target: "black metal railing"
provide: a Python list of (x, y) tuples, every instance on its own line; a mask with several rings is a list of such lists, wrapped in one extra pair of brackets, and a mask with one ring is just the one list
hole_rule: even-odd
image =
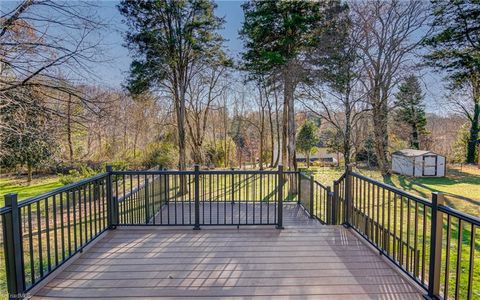
[(112, 171), (112, 177), (116, 179), (113, 184), (113, 211), (118, 213), (115, 217), (114, 225), (122, 226), (133, 225), (162, 225), (179, 226), (184, 225), (198, 227), (204, 225), (282, 225), (279, 216), (279, 208), (283, 202), (288, 200), (288, 189), (291, 181), (284, 179), (296, 172), (283, 172), (282, 167), (278, 170), (249, 171), (245, 170), (200, 170), (197, 166), (194, 171)]
[(23, 298), (32, 288), (71, 258), (108, 229), (118, 226), (149, 225), (189, 225), (197, 229), (205, 225), (274, 225), (278, 228), (283, 228), (283, 202), (292, 199), (291, 187), (296, 184), (297, 172), (284, 172), (281, 166), (276, 170), (249, 171), (229, 170), (201, 170), (197, 165), (193, 171), (150, 170), (146, 171), (114, 171), (108, 165), (107, 172), (26, 200), (18, 202), (16, 193), (5, 195), (5, 207), (0, 208), (0, 224), (3, 229), (0, 239), (4, 251), (0, 251), (5, 263), (0, 266), (0, 292), (8, 290), (9, 298)]
[[(408, 193), (392, 186), (377, 181), (347, 169), (342, 180), (344, 184), (345, 214), (344, 223), (356, 231), (410, 277), (425, 289), (429, 298), (436, 299), (474, 299), (480, 295), (480, 239), (477, 233), (480, 225), (480, 218), (472, 216), (444, 205), (444, 196), (440, 193), (432, 193), (432, 201)], [(339, 211), (343, 210), (337, 207)]]
[(276, 170), (202, 170), (197, 166), (194, 170), (184, 171), (157, 170), (139, 171), (114, 171), (107, 166), (107, 172), (21, 202), (12, 194), (5, 196), (6, 206), (0, 209), (0, 224), (3, 229), (0, 238), (4, 251), (5, 268), (0, 267), (1, 288), (8, 289), (10, 297), (22, 296), (108, 229), (118, 226), (191, 226), (195, 229), (209, 225), (273, 225), (283, 229), (283, 202), (297, 201), (309, 215), (324, 224), (341, 224), (350, 227), (422, 287), (430, 298), (475, 299), (480, 293), (480, 237), (478, 230), (480, 219), (445, 206), (442, 194), (433, 193), (431, 201), (405, 192), (399, 189), (354, 172), (349, 167), (331, 188), (300, 172), (284, 172), (281, 166)]
[(80, 251), (108, 228), (108, 206), (107, 195), (109, 174), (105, 173), (93, 177), (18, 203), (16, 194), (9, 194), (5, 196), (5, 207), (0, 210), (2, 218), (4, 252), (7, 288), (11, 298), (16, 295), (20, 298), (26, 292)]
[(313, 176), (308, 176), (303, 173), (299, 173), (299, 186), (298, 203), (302, 205), (310, 217), (318, 219), (322, 224), (335, 224), (334, 221), (336, 218), (336, 206), (334, 202), (334, 197), (330, 187), (326, 186), (315, 180)]

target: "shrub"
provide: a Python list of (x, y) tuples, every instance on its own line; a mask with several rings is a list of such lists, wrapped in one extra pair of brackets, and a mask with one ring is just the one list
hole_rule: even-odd
[(175, 164), (176, 156), (177, 158), (176, 149), (174, 144), (170, 142), (163, 141), (161, 142), (157, 142), (147, 145), (143, 159), (142, 163), (144, 167), (149, 168), (158, 166), (160, 169), (165, 168), (173, 168)]

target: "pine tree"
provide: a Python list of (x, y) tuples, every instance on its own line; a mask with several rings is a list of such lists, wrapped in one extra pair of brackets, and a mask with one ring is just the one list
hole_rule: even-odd
[[(50, 121), (50, 115), (44, 104), (40, 102), (40, 97), (30, 88), (18, 88), (8, 92), (8, 98), (17, 100), (5, 104), (0, 100), (0, 121), (8, 126), (0, 126), (0, 159), (0, 164), (4, 166), (12, 168), (21, 165), (27, 167), (27, 182), (31, 183), (33, 169), (41, 165), (53, 157), (56, 146), (56, 142), (53, 136), (53, 132)], [(28, 102), (28, 106), (21, 105)]]
[(466, 110), (463, 104), (461, 108), (470, 121), (470, 136), (466, 153), (466, 159), (467, 163), (475, 163), (476, 147), (479, 138), (480, 102), (480, 1), (476, 0), (433, 0), (433, 12), (434, 17), (433, 26), (434, 31), (431, 37), (425, 40), (425, 45), (429, 46), (431, 51), (425, 58), (428, 63), (435, 68), (443, 71), (447, 73), (452, 89), (461, 89), (467, 86), (472, 90), (472, 106)]
[(414, 149), (420, 149), (419, 136), (426, 132), (426, 122), (425, 109), (422, 103), (424, 98), (419, 80), (416, 76), (410, 74), (399, 87), (399, 91), (396, 95), (396, 104), (397, 108), (396, 115), (396, 120), (407, 124), (410, 128), (410, 146)]
[(227, 60), (221, 48), (224, 39), (217, 33), (225, 20), (214, 15), (215, 4), (208, 0), (185, 0), (179, 1), (173, 0), (163, 1), (159, 0), (151, 1), (123, 0), (119, 5), (120, 11), (125, 18), (129, 29), (125, 37), (128, 46), (135, 55), (131, 67), (128, 88), (132, 93), (137, 94), (149, 90), (157, 91), (162, 90), (170, 93), (175, 108), (178, 137), (179, 159), (179, 170), (186, 169), (186, 95), (188, 84), (194, 75), (193, 69), (198, 62), (222, 63)]
[(340, 5), (338, 1), (249, 1), (243, 5), (245, 20), (241, 32), (246, 50), (243, 54), (244, 66), (251, 74), (263, 76), (278, 74), (283, 82), (283, 94), (284, 98), (283, 109), (282, 152), (282, 162), (288, 164), (289, 169), (296, 169), (295, 123), (294, 94), (297, 84), (306, 79), (305, 72), (302, 66), (302, 57), (317, 46), (320, 42), (323, 29), (328, 22), (329, 10), (335, 9)]
[(310, 166), (310, 155), (312, 151), (317, 144), (318, 143), (317, 128), (313, 122), (307, 120), (302, 126), (297, 136), (297, 147), (300, 151), (304, 153), (306, 157), (307, 167), (308, 169)]

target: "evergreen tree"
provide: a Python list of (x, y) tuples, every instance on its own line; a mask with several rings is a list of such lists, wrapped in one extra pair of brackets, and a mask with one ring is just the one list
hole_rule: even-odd
[(300, 151), (304, 153), (306, 157), (307, 167), (308, 169), (310, 166), (310, 155), (312, 151), (317, 144), (318, 143), (317, 128), (313, 122), (307, 120), (301, 127), (297, 137), (297, 147)]
[[(53, 137), (53, 131), (50, 125), (50, 116), (48, 111), (40, 101), (39, 95), (35, 94), (30, 88), (17, 88), (17, 89), (7, 92), (10, 99), (16, 99), (16, 101), (9, 102), (2, 106), (2, 100), (0, 100), (0, 115), (1, 123), (8, 126), (0, 126), (0, 161), (1, 165), (12, 168), (18, 165), (26, 166), (28, 171), (28, 182), (31, 182), (33, 170), (52, 158), (55, 151), (55, 147), (56, 143)], [(28, 106), (21, 105), (28, 102)]]
[(414, 149), (420, 149), (419, 139), (420, 135), (426, 132), (425, 128), (426, 126), (426, 119), (424, 106), (422, 103), (424, 96), (419, 81), (416, 76), (410, 74), (399, 87), (399, 91), (396, 95), (396, 106), (398, 107), (396, 113), (396, 121), (403, 122), (410, 127), (410, 146)]
[(475, 163), (476, 146), (478, 142), (479, 135), (480, 103), (480, 2), (477, 0), (434, 0), (433, 5), (434, 19), (433, 24), (434, 32), (431, 37), (425, 40), (425, 44), (431, 48), (431, 52), (426, 57), (427, 62), (432, 66), (447, 73), (453, 89), (464, 88), (467, 82), (472, 91), (472, 107), (465, 111), (465, 107), (462, 107), (470, 121), (470, 136), (466, 153), (466, 159), (467, 163)]
[(264, 75), (278, 74), (283, 82), (283, 94), (284, 98), (283, 109), (282, 152), (282, 162), (288, 164), (289, 169), (296, 169), (295, 139), (296, 131), (295, 127), (294, 94), (297, 84), (306, 78), (302, 63), (302, 59), (306, 53), (314, 49), (321, 40), (321, 34), (328, 21), (328, 11), (339, 7), (339, 1), (249, 1), (243, 5), (245, 20), (241, 32), (246, 50), (243, 54), (246, 69), (254, 75)]
[(221, 49), (224, 40), (217, 32), (221, 27), (224, 20), (214, 15), (215, 4), (208, 0), (161, 0), (149, 1), (123, 0), (119, 5), (120, 11), (125, 18), (129, 28), (125, 38), (128, 46), (135, 54), (131, 67), (128, 88), (133, 93), (141, 93), (147, 90), (163, 90), (171, 94), (175, 110), (178, 135), (179, 161), (179, 170), (186, 169), (186, 130), (185, 126), (186, 112), (186, 94), (188, 85), (195, 73), (194, 68), (201, 62), (217, 63), (227, 61)]

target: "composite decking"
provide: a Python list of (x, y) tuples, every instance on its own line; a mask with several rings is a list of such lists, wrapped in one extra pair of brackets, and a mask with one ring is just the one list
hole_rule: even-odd
[(118, 228), (110, 232), (36, 293), (35, 299), (60, 298), (109, 298), (113, 299), (128, 298), (137, 299), (160, 298), (258, 298), (365, 299), (422, 299), (420, 291), (387, 264), (377, 252), (373, 251), (348, 230), (341, 226), (326, 226), (308, 217), (297, 205), (287, 204), (284, 210), (285, 230), (278, 230), (273, 227), (204, 227), (198, 231), (185, 228), (134, 227)]

